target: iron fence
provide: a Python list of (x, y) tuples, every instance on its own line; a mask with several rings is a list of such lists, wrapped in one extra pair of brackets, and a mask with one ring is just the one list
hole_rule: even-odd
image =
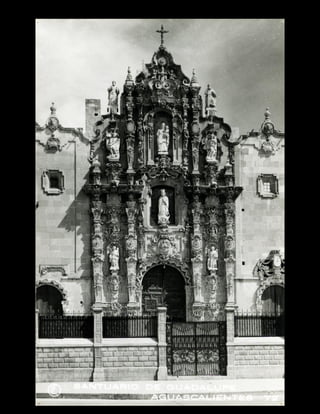
[(271, 314), (263, 314), (241, 313), (237, 312), (239, 313), (235, 313), (235, 337), (263, 337), (280, 336), (284, 336), (284, 314), (279, 315)]
[(103, 321), (103, 338), (127, 338), (150, 337), (157, 337), (157, 316), (138, 316), (128, 317), (130, 316), (117, 317), (103, 316), (102, 323)]
[(57, 315), (48, 314), (44, 315), (39, 315), (39, 338), (93, 338), (93, 315), (77, 315), (73, 314)]

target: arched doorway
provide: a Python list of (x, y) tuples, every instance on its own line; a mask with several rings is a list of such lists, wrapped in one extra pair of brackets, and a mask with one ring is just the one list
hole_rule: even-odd
[(36, 297), (36, 305), (40, 315), (50, 314), (59, 315), (63, 314), (62, 302), (63, 298), (61, 292), (53, 286), (47, 285), (42, 285), (37, 288)]
[(282, 286), (274, 285), (265, 289), (261, 297), (262, 301), (262, 309), (263, 313), (272, 314), (278, 316), (282, 315), (284, 311), (284, 289)]
[(143, 290), (142, 297), (142, 309), (144, 314), (156, 314), (156, 310), (158, 306), (167, 306), (167, 315), (174, 320), (179, 321), (185, 321), (186, 315), (185, 284), (184, 278), (178, 270), (173, 267), (166, 265), (158, 265), (149, 270), (144, 277), (142, 283)]

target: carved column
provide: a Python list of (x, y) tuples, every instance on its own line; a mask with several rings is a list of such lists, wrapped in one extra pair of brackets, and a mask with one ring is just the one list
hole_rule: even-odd
[(232, 196), (232, 192), (230, 192), (227, 197), (225, 205), (226, 234), (225, 235), (225, 255), (226, 271), (227, 293), (227, 305), (234, 305), (235, 301), (234, 283), (235, 271), (235, 234), (234, 230), (235, 216), (235, 204)]
[[(120, 204), (112, 205), (112, 204), (106, 208), (107, 220), (107, 238), (108, 244), (107, 249), (109, 268), (108, 285), (110, 293), (110, 306), (112, 315), (119, 315), (121, 311), (121, 306), (118, 301), (119, 289), (120, 251)], [(119, 196), (115, 196), (117, 200), (112, 200), (113, 202), (118, 201), (117, 198)]]
[(126, 117), (127, 121), (126, 130), (126, 138), (127, 160), (128, 166), (127, 173), (134, 173), (133, 165), (134, 161), (134, 144), (135, 124), (133, 120), (133, 108), (134, 106), (132, 93), (134, 86), (134, 84), (130, 69), (129, 67), (127, 77), (125, 83), (125, 88), (126, 96), (125, 94)]
[(103, 240), (101, 216), (103, 211), (100, 199), (101, 187), (101, 174), (100, 163), (96, 157), (92, 163), (91, 172), (93, 183), (91, 194), (91, 212), (93, 219), (92, 235), (91, 239), (92, 255), (93, 276), (94, 294), (94, 303), (100, 303), (104, 302), (103, 293), (103, 272), (102, 268), (104, 259), (103, 248)]
[(181, 137), (181, 131), (182, 133), (181, 122), (182, 122), (175, 109), (173, 109), (173, 165), (179, 165), (182, 160), (182, 156)]
[(191, 257), (193, 278), (194, 296), (194, 301), (192, 311), (193, 316), (197, 319), (201, 319), (203, 316), (204, 306), (202, 292), (202, 284), (203, 262), (203, 243), (200, 222), (202, 211), (202, 206), (198, 195), (194, 195), (194, 200), (191, 211), (193, 223), (193, 233), (191, 236)]
[(136, 302), (136, 284), (137, 262), (137, 235), (135, 225), (136, 224), (137, 206), (132, 194), (129, 194), (129, 200), (126, 204), (126, 211), (128, 226), (128, 234), (126, 237), (126, 261), (127, 267), (128, 289), (129, 302), (127, 305), (127, 311), (129, 315), (134, 315), (137, 311), (139, 306)]

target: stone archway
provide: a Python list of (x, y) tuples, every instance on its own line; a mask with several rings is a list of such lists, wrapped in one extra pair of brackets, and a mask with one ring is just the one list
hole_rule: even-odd
[(278, 316), (283, 314), (284, 310), (284, 290), (283, 286), (277, 285), (271, 285), (264, 290), (261, 297), (262, 307), (262, 312), (268, 314), (273, 314)]
[(43, 279), (37, 282), (36, 287), (36, 307), (39, 311), (40, 314), (52, 313), (57, 314), (61, 314), (66, 312), (68, 303), (66, 291), (60, 283), (54, 280)]
[(41, 315), (47, 314), (60, 315), (63, 313), (62, 302), (62, 296), (59, 290), (54, 287), (50, 285), (41, 285), (37, 288), (36, 301), (36, 305), (38, 310)]
[(175, 320), (186, 321), (186, 304), (185, 281), (183, 276), (175, 267), (163, 264), (160, 264), (149, 269), (144, 276), (142, 283), (142, 310), (143, 314), (155, 314), (158, 306), (167, 306), (167, 316)]
[(256, 308), (258, 312), (262, 312), (263, 311), (264, 303), (264, 299), (266, 290), (271, 287), (275, 287), (282, 288), (284, 293), (284, 289), (285, 285), (283, 280), (277, 278), (271, 277), (269, 277), (262, 282), (257, 290), (256, 295)]

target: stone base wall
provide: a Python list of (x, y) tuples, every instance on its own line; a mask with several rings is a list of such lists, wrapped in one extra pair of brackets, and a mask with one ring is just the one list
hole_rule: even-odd
[(95, 370), (99, 369), (99, 380), (103, 381), (118, 380), (155, 380), (158, 367), (158, 348), (157, 341), (150, 338), (138, 339), (133, 339), (126, 338), (122, 339), (107, 339), (103, 341), (101, 345), (97, 345), (101, 350), (101, 359), (99, 368), (94, 356), (95, 346), (91, 340), (81, 339), (75, 339), (71, 340), (63, 339), (53, 339), (39, 340), (37, 344), (36, 366), (37, 378), (37, 382), (58, 382), (81, 381), (92, 381)]
[(252, 338), (235, 338), (233, 342), (227, 343), (228, 355), (227, 375), (236, 378), (280, 378), (284, 377), (284, 339), (279, 337), (269, 338), (254, 337)]

